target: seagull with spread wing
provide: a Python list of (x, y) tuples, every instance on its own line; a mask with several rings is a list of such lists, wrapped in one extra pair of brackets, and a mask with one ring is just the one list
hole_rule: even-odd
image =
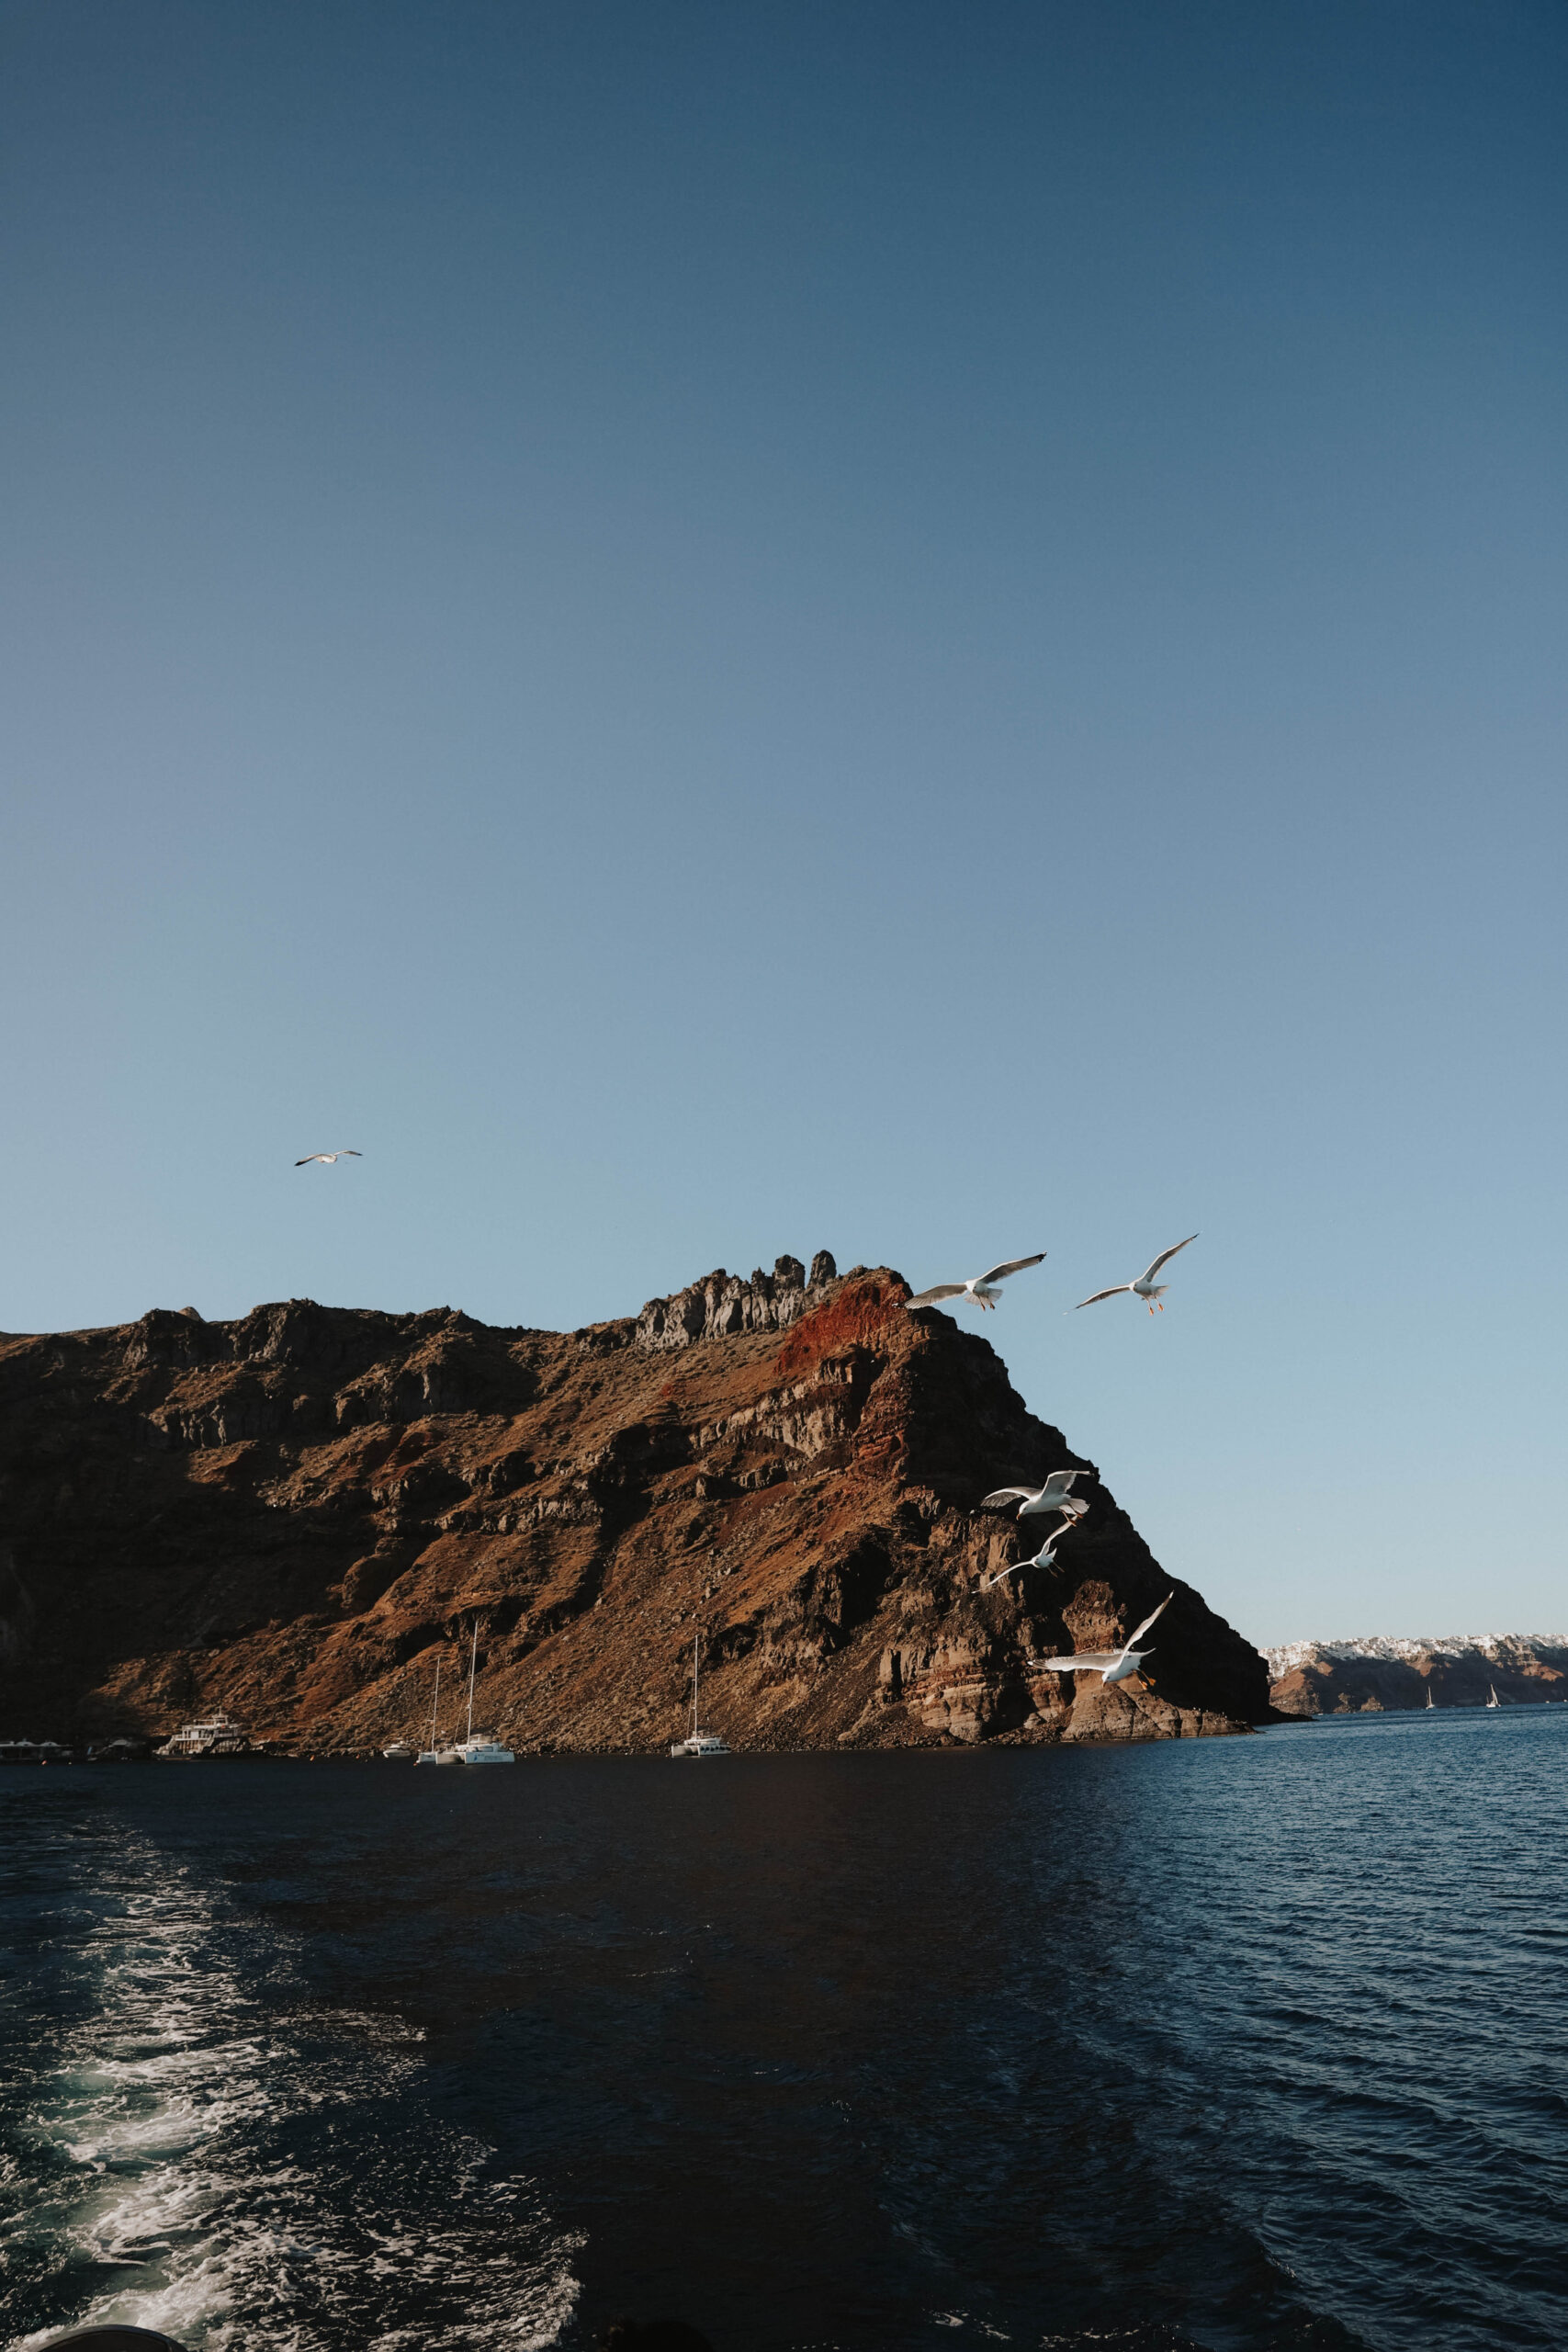
[(1139, 1652), (1134, 1645), (1149, 1631), (1175, 1596), (1171, 1592), (1133, 1633), (1119, 1652), (1100, 1651), (1028, 1661), (1034, 1671), (1076, 1672), (1083, 1670), (1100, 1671), (1104, 1689), (1141, 1672), (1145, 1657), (1154, 1653), (1152, 1648)]
[(1039, 1490), (1015, 1485), (993, 1490), (981, 1499), (981, 1509), (1002, 1509), (1014, 1500), (1020, 1502), (1019, 1519), (1059, 1511), (1073, 1519), (1085, 1514), (1089, 1505), (1071, 1498), (1069, 1490), (1076, 1480), (1085, 1473), (1078, 1469), (1061, 1469), (1053, 1472)]
[(1172, 1257), (1199, 1237), (1195, 1234), (1158, 1254), (1144, 1273), (1134, 1280), (1103, 1290), (1078, 1303), (1079, 1308), (1122, 1293), (1130, 1293), (1146, 1300), (1151, 1315), (1158, 1305), (1163, 1313), (1162, 1296), (1168, 1285), (1155, 1283), (1154, 1278)]
[(361, 1153), (345, 1148), (335, 1151), (309, 1155), (294, 1163), (298, 1167), (317, 1162), (324, 1164), (335, 1164), (341, 1158), (365, 1156)]
[(997, 1285), (1014, 1273), (1041, 1263), (1046, 1253), (1043, 1251), (1034, 1255), (999, 1263), (980, 1275), (964, 1283), (938, 1284), (912, 1297), (906, 1304), (911, 1309), (955, 1297), (976, 1304), (983, 1310), (994, 1307), (1000, 1295)]
[(1011, 1563), (980, 1580), (979, 1589), (988, 1589), (1018, 1570), (1038, 1567), (1055, 1571), (1057, 1565), (1054, 1556), (1055, 1547), (1065, 1535), (1075, 1528), (1087, 1513), (1087, 1505), (1065, 1505), (1072, 1513), (1048, 1537), (1039, 1552), (1031, 1558)]

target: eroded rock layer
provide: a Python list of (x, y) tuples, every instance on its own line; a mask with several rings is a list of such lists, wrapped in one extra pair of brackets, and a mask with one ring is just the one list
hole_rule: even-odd
[[(908, 1312), (903, 1278), (884, 1269), (838, 1277), (827, 1252), (739, 1281), (720, 1272), (631, 1317), (566, 1334), (486, 1327), (452, 1309), (401, 1316), (288, 1301), (225, 1324), (158, 1310), (126, 1327), (0, 1342), (0, 1730), (37, 1736), (160, 1729), (221, 1704), (267, 1739), (320, 1751), (423, 1736), (436, 1661), (442, 1661), (444, 1736), (461, 1729), (458, 1696), (471, 1627), (479, 1625), (478, 1721), (520, 1750), (656, 1748), (685, 1728), (694, 1634), (702, 1634), (704, 1723), (742, 1747), (1203, 1736), (1269, 1720), (1265, 1663), (1191, 1589), (1168, 1578), (1095, 1473), (1021, 1403), (988, 1342), (938, 1311)], [(987, 1489), (1071, 1464), (1091, 1515), (1062, 1546), (1059, 1573), (1032, 1570), (981, 1591), (981, 1576), (1039, 1547), (976, 1504)], [(1035, 1670), (1030, 1658), (1116, 1643), (1173, 1588), (1156, 1637), (1155, 1689)]]

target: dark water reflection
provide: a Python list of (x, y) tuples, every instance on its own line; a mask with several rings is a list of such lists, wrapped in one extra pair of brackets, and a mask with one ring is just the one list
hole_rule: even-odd
[[(1557, 2346), (1566, 2341), (1568, 1709), (1326, 1724), (1252, 1739), (1130, 1750), (528, 1764), (497, 1774), (245, 1765), (6, 1777), (12, 2022), (10, 2259), (18, 2330), (111, 2305), (214, 2346), (582, 2341), (615, 2309), (682, 2311), (728, 2352), (784, 2347), (1194, 2341), (1212, 2347)], [(272, 2039), (253, 2104), (155, 2156), (164, 2248), (127, 2274), (51, 2119), (52, 2101), (85, 2147), (126, 2084), (82, 2071), (116, 2004), (86, 1962), (126, 1944), (125, 1903), (152, 1874), (177, 1916), (170, 1965), (219, 1992), (195, 2022), (215, 2053)], [(179, 2233), (181, 2186), (215, 2163), (230, 2185), (218, 2223), (251, 2249), (207, 2279)], [(109, 2146), (117, 2218), (151, 2192), (137, 2148)], [(265, 2213), (245, 2184), (247, 2146), (276, 2186)], [(280, 2241), (317, 2245), (278, 2285)]]

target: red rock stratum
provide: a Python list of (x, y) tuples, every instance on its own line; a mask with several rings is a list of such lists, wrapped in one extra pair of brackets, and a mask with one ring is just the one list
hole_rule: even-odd
[[(1085, 1462), (1024, 1407), (989, 1344), (939, 1311), (908, 1312), (903, 1278), (885, 1269), (838, 1277), (825, 1254), (741, 1281), (720, 1272), (628, 1318), (567, 1333), (486, 1327), (452, 1309), (402, 1316), (288, 1301), (226, 1323), (162, 1309), (118, 1328), (0, 1341), (0, 1734), (56, 1737), (163, 1728), (223, 1704), (263, 1737), (321, 1752), (422, 1735), (438, 1658), (455, 1728), (470, 1628), (479, 1625), (478, 1720), (521, 1750), (656, 1748), (684, 1729), (694, 1634), (704, 1645), (703, 1720), (741, 1748), (1204, 1736), (1269, 1720), (1265, 1663), (1190, 1588), (1167, 1576), (1092, 1471), (1076, 1487), (1091, 1514), (1062, 1546), (1059, 1574), (1032, 1570), (981, 1592), (982, 1574), (1039, 1546), (976, 1505), (987, 1489)], [(1031, 1670), (1030, 1657), (1115, 1644), (1171, 1589), (1153, 1664), (1157, 1690)]]

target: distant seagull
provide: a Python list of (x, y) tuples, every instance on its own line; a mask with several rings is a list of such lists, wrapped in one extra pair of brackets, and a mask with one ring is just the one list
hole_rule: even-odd
[(1075, 1480), (1085, 1473), (1077, 1469), (1055, 1470), (1039, 1490), (1013, 1485), (991, 1491), (981, 1500), (981, 1509), (1002, 1509), (1014, 1499), (1021, 1503), (1018, 1518), (1060, 1511), (1072, 1519), (1084, 1515), (1089, 1506), (1071, 1498), (1069, 1490)]
[(295, 1163), (297, 1167), (318, 1162), (325, 1164), (335, 1164), (341, 1158), (365, 1156), (360, 1152), (344, 1148), (337, 1151), (310, 1155)]
[(1144, 1273), (1134, 1281), (1103, 1290), (1078, 1303), (1081, 1307), (1125, 1292), (1133, 1294), (1145, 1300), (1152, 1315), (1157, 1304), (1163, 1313), (1162, 1295), (1168, 1285), (1156, 1283), (1154, 1278), (1174, 1255), (1199, 1237), (1195, 1234), (1159, 1254)]
[(998, 1264), (981, 1275), (963, 1283), (939, 1284), (910, 1298), (906, 1304), (911, 1309), (956, 1296), (976, 1305), (983, 1310), (994, 1307), (1000, 1294), (995, 1286), (1016, 1272), (1039, 1264), (1047, 1253), (1043, 1251), (1032, 1256)]
[(1038, 1553), (1032, 1558), (1014, 1562), (981, 1579), (979, 1589), (984, 1589), (995, 1585), (1016, 1571), (1037, 1566), (1054, 1570), (1056, 1565), (1054, 1556), (1055, 1547), (1065, 1535), (1076, 1527), (1087, 1512), (1087, 1506), (1067, 1506), (1076, 1512), (1054, 1531)]
[(1102, 1675), (1102, 1688), (1107, 1688), (1141, 1671), (1144, 1660), (1154, 1650), (1137, 1651), (1134, 1646), (1168, 1607), (1175, 1593), (1169, 1593), (1155, 1611), (1134, 1631), (1120, 1652), (1101, 1651), (1029, 1661), (1031, 1668), (1040, 1671), (1073, 1672), (1094, 1669)]

